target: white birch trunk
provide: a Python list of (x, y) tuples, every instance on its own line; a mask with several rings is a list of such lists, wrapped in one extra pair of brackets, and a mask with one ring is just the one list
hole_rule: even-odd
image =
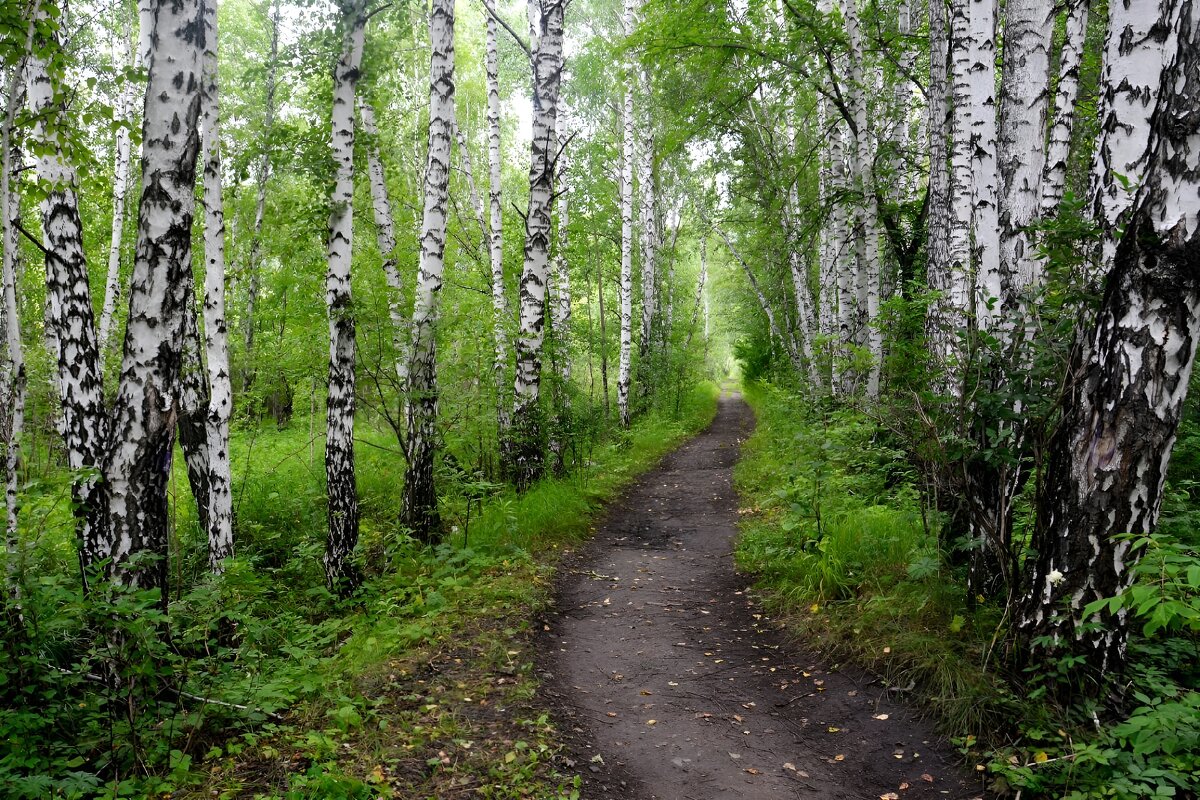
[[(623, 133), (621, 175), (621, 212), (622, 228), (620, 286), (620, 344), (617, 387), (617, 405), (622, 427), (628, 427), (630, 423), (629, 397), (631, 376), (632, 344), (632, 289), (634, 120), (632, 68), (626, 64), (622, 118)], [(625, 0), (623, 16), (623, 30), (627, 39), (633, 32), (634, 0)]]
[[(657, 248), (655, 178), (653, 168), (654, 138), (650, 125), (649, 109), (643, 109), (639, 123), (640, 140), (637, 150), (638, 227), (640, 242), (641, 268), (640, 280), (641, 292), (641, 323), (638, 353), (638, 371), (636, 383), (637, 396), (644, 402), (651, 393), (655, 367), (653, 363), (656, 355), (653, 351), (655, 313), (658, 302), (657, 295)], [(639, 84), (644, 89), (647, 80), (642, 73)]]
[(1109, 4), (1108, 27), (1104, 48), (1104, 59), (1100, 77), (1099, 138), (1092, 169), (1089, 199), (1092, 205), (1094, 218), (1102, 230), (1101, 272), (1089, 276), (1094, 282), (1103, 278), (1105, 269), (1113, 263), (1121, 226), (1133, 200), (1133, 193), (1142, 182), (1146, 164), (1150, 121), (1159, 91), (1159, 78), (1168, 54), (1174, 53), (1176, 30), (1167, 17), (1177, 12), (1177, 5), (1168, 0), (1134, 2), (1113, 2)]
[[(1166, 0), (1161, 30), (1174, 42), (1171, 61), (1159, 79), (1138, 71), (1139, 80), (1162, 87), (1149, 120), (1150, 134), (1141, 165), (1142, 184), (1124, 218), (1129, 222), (1117, 245), (1115, 263), (1102, 265), (1108, 277), (1100, 312), (1084, 336), (1089, 346), (1077, 349), (1063, 421), (1051, 447), (1033, 544), (1036, 555), (1018, 621), (1027, 642), (1052, 641), (1049, 649), (1083, 657), (1082, 670), (1098, 689), (1124, 662), (1129, 622), (1128, 608), (1084, 616), (1086, 605), (1124, 593), (1134, 581), (1134, 568), (1141, 553), (1120, 536), (1151, 534), (1159, 518), (1168, 466), (1193, 369), (1200, 332), (1200, 275), (1195, 268), (1200, 236), (1200, 128), (1194, 123), (1200, 103), (1200, 2)], [(1135, 52), (1109, 49), (1105, 59), (1142, 58)], [(1099, 147), (1109, 153), (1121, 153), (1124, 143), (1100, 142)], [(1129, 71), (1107, 62), (1103, 73), (1130, 75)]]
[(565, 149), (567, 141), (565, 136), (559, 135), (559, 142), (561, 157), (558, 179), (558, 237), (555, 250), (552, 290), (553, 302), (551, 310), (552, 318), (552, 328), (557, 338), (557, 359), (559, 379), (565, 385), (570, 381), (572, 370), (570, 347), (571, 290), (567, 250), (569, 242), (569, 195), (565, 186), (568, 166)]
[[(22, 547), (19, 536), (19, 476), (26, 396), (26, 374), (17, 298), (17, 233), (13, 222), (19, 218), (19, 202), (11, 184), (13, 161), (12, 133), (17, 109), (21, 101), (21, 62), (13, 65), (6, 88), (5, 116), (0, 134), (0, 249), (2, 253), (2, 269), (0, 273), (0, 322), (4, 332), (4, 357), (0, 400), (5, 405), (0, 411), (6, 423), (3, 433), (5, 479), (5, 509), (6, 587), (11, 598), (20, 602), (20, 571), (22, 563)], [(22, 62), (31, 50), (33, 42), (33, 22), (31, 18), (21, 56)]]
[(507, 391), (508, 354), (507, 333), (508, 305), (504, 279), (501, 166), (501, 129), (500, 125), (499, 64), (497, 42), (497, 22), (489, 13), (487, 17), (485, 69), (487, 98), (489, 201), (491, 290), (493, 311), (493, 377), (497, 394), (497, 428), (501, 440), (507, 435), (510, 421)]
[(969, 0), (969, 25), (967, 78), (971, 110), (971, 132), (969, 141), (972, 200), (971, 226), (973, 247), (973, 260), (977, 273), (975, 292), (975, 314), (978, 327), (984, 331), (992, 328), (1003, 286), (999, 246), (997, 137), (995, 52), (997, 17), (997, 0)]
[(1037, 258), (1035, 243), (1027, 228), (1037, 217), (1040, 204), (1040, 183), (1045, 162), (1044, 135), (1046, 128), (1049, 85), (1049, 53), (1054, 11), (1052, 0), (1010, 0), (1006, 6), (1005, 51), (1001, 96), (998, 161), (1001, 191), (999, 201), (1001, 291), (997, 308), (999, 319), (998, 335), (1004, 343), (1011, 337), (1014, 326), (1022, 324), (1027, 293), (1041, 282), (1041, 260)]
[(970, 243), (972, 214), (973, 180), (971, 168), (971, 132), (972, 110), (969, 71), (971, 65), (969, 45), (970, 29), (968, 12), (970, 0), (951, 0), (951, 67), (953, 102), (953, 119), (950, 154), (951, 185), (949, 225), (946, 243), (947, 290), (943, 316), (944, 344), (946, 350), (942, 355), (946, 368), (944, 391), (956, 396), (962, 391), (961, 380), (964, 354), (961, 350), (960, 332), (966, 330), (973, 300), (973, 283), (970, 262)]
[(930, 58), (928, 120), (926, 126), (926, 145), (929, 157), (926, 287), (936, 295), (928, 310), (925, 329), (934, 363), (945, 367), (953, 353), (955, 332), (950, 326), (951, 311), (950, 307), (952, 264), (950, 259), (949, 244), (951, 216), (951, 187), (947, 144), (952, 134), (948, 84), (950, 45), (946, 3), (934, 0), (929, 5)]
[(373, 108), (365, 98), (358, 98), (359, 114), (363, 132), (366, 138), (367, 161), (377, 245), (382, 258), (382, 267), (389, 290), (388, 301), (389, 315), (392, 326), (393, 347), (396, 354), (396, 373), (402, 392), (406, 391), (409, 365), (408, 361), (409, 323), (403, 308), (404, 287), (395, 252), (397, 244), (393, 212), (379, 148), (379, 136), (375, 121)]
[[(115, 122), (120, 124), (115, 133), (115, 156), (112, 219), (105, 290), (99, 329), (99, 369), (104, 372), (106, 356), (112, 340), (111, 336), (116, 307), (119, 300), (122, 241), (125, 221), (125, 210), (131, 163), (131, 142), (130, 129), (126, 126), (132, 124), (135, 86), (134, 81), (127, 81), (120, 91), (114, 110)], [(120, 68), (128, 67), (131, 62), (139, 66), (141, 61), (135, 61), (133, 33), (129, 30), (126, 54), (121, 63)]]
[[(42, 203), (43, 231), (47, 252), (45, 262), (47, 283), (46, 306), (47, 336), (57, 363), (57, 382), (62, 413), (59, 427), (64, 437), (68, 466), (75, 472), (99, 467), (108, 435), (108, 422), (103, 397), (96, 330), (87, 271), (77, 193), (79, 183), (75, 167), (65, 159), (57, 128), (66, 125), (60, 98), (36, 46), (26, 65), (26, 87), (30, 112), (34, 115), (33, 140), (41, 143), (36, 160), (38, 179), (52, 188)], [(73, 483), (73, 498), (79, 508), (79, 542), (81, 566), (85, 580), (91, 577), (95, 563), (111, 554), (112, 548), (103, 496), (94, 477), (81, 477)]]
[(1040, 215), (1047, 219), (1055, 214), (1064, 194), (1071, 139), (1075, 117), (1083, 52), (1086, 34), (1090, 0), (1071, 0), (1066, 21), (1064, 39), (1059, 59), (1057, 88), (1041, 186)]
[(230, 452), (230, 422), (233, 404), (225, 304), (225, 228), (223, 204), (219, 126), (220, 116), (217, 47), (217, 0), (207, 0), (205, 14), (207, 27), (203, 69), (202, 106), (202, 155), (204, 166), (203, 182), (205, 275), (203, 311), (204, 323), (204, 342), (210, 392), (206, 418), (209, 464), (208, 489), (209, 493), (208, 524), (209, 563), (212, 572), (222, 572), (224, 560), (233, 555), (233, 517)]
[(412, 322), (412, 338), (410, 354), (407, 435), (408, 464), (405, 472), (402, 520), (422, 541), (432, 541), (440, 524), (434, 475), (438, 402), (436, 335), (438, 316), (438, 295), (443, 282), (450, 163), (455, 115), (454, 78), (455, 41), (454, 36), (455, 0), (433, 0), (429, 29), (432, 50), (430, 62), (428, 152), (423, 186), (424, 198), (419, 265)]
[(192, 300), (191, 247), (197, 157), (199, 150), (198, 120), (204, 26), (201, 0), (181, 0), (154, 5), (148, 81), (143, 125), (142, 187), (138, 223), (138, 238), (130, 291), (130, 307), (119, 386), (114, 407), (111, 446), (102, 469), (110, 512), (111, 546), (96, 555), (111, 559), (107, 570), (117, 581), (139, 588), (156, 588), (165, 593), (168, 519), (167, 485), (179, 398), (181, 349), (188, 303)]
[(328, 536), (324, 564), (328, 589), (344, 596), (357, 587), (360, 577), (351, 560), (357, 543), (360, 516), (356, 483), (354, 445), (356, 326), (351, 294), (351, 269), (352, 265), (355, 115), (355, 96), (365, 38), (366, 0), (357, 0), (345, 8), (343, 51), (334, 71), (332, 107), (332, 151), (336, 174), (331, 200), (325, 295), (329, 319), (329, 358), (325, 460), (328, 500)]
[(863, 245), (863, 262), (861, 267), (866, 290), (865, 314), (866, 332), (865, 340), (872, 360), (865, 387), (866, 396), (870, 399), (878, 398), (883, 350), (882, 330), (876, 324), (879, 313), (882, 263), (882, 234), (878, 217), (872, 156), (869, 138), (867, 99), (864, 91), (863, 54), (856, 4), (857, 0), (845, 0), (844, 7), (846, 31), (850, 49), (850, 79), (851, 101), (856, 127), (855, 169), (860, 196), (861, 222)]
[(530, 0), (528, 4), (531, 60), (533, 69), (533, 113), (529, 178), (530, 194), (525, 221), (524, 262), (519, 287), (519, 310), (510, 470), (519, 487), (527, 487), (543, 472), (543, 435), (540, 429), (538, 409), (545, 327), (546, 291), (549, 270), (554, 178), (558, 146), (557, 129), (557, 112), (562, 74), (565, 0)]

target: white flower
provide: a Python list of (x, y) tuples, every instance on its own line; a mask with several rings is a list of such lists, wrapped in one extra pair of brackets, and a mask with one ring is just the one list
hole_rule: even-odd
[(1047, 581), (1051, 586), (1055, 586), (1062, 582), (1065, 578), (1064, 574), (1060, 571), (1054, 568), (1047, 576)]

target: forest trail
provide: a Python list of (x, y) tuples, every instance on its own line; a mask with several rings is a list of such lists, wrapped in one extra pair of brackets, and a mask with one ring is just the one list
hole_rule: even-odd
[(737, 529), (737, 498), (731, 479), (741, 443), (754, 428), (753, 413), (737, 393), (725, 393), (712, 426), (666, 458), (661, 465), (638, 481), (610, 511), (590, 544), (566, 563), (560, 579), (557, 609), (541, 639), (541, 672), (549, 674), (547, 689), (585, 781), (584, 798), (612, 797), (663, 800), (718, 800), (722, 798), (968, 798), (980, 796), (950, 748), (910, 710), (888, 699), (886, 687), (868, 677), (836, 670), (792, 644), (755, 607), (742, 576), (736, 575), (731, 553)]

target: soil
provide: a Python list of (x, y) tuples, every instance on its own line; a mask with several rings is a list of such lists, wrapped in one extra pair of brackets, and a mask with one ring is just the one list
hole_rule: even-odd
[(892, 697), (888, 687), (852, 670), (834, 668), (786, 637), (757, 607), (748, 590), (749, 579), (735, 572), (732, 553), (739, 513), (731, 476), (740, 445), (753, 429), (753, 414), (739, 395), (727, 393), (710, 428), (667, 457), (660, 466), (640, 479), (609, 512), (589, 546), (567, 558), (559, 580), (556, 610), (549, 615), (539, 642), (539, 666), (558, 726), (568, 738), (569, 759), (584, 776), (584, 799), (685, 800), (808, 798), (971, 798), (983, 796), (976, 778), (962, 767), (958, 756), (914, 711)]

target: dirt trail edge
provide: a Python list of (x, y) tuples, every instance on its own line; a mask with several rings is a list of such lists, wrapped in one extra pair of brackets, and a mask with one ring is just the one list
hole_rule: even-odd
[(590, 544), (563, 563), (556, 608), (539, 639), (539, 668), (572, 757), (585, 777), (584, 797), (668, 800), (717, 800), (721, 798), (969, 798), (981, 795), (948, 746), (910, 710), (889, 700), (887, 688), (851, 671), (836, 671), (793, 645), (756, 609), (730, 555), (737, 530), (737, 499), (731, 480), (740, 444), (754, 427), (753, 414), (738, 394), (726, 394), (711, 427), (666, 458), (660, 466), (640, 479), (610, 511)]

